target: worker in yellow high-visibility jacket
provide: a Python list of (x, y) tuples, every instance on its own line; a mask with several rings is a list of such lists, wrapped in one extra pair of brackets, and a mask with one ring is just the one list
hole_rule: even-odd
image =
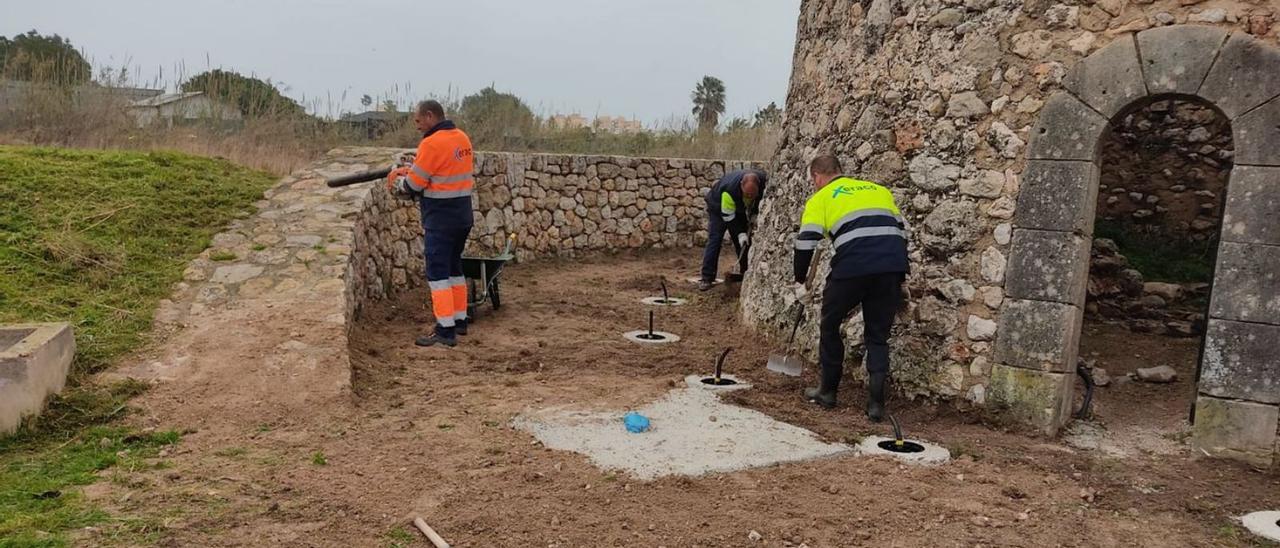
[(796, 299), (805, 298), (805, 279), (816, 248), (825, 237), (832, 240), (831, 272), (825, 283), (820, 324), (820, 359), (821, 369), (819, 387), (805, 390), (805, 397), (827, 409), (836, 406), (836, 394), (842, 376), (845, 349), (840, 327), (857, 305), (862, 305), (869, 398), (866, 415), (873, 421), (881, 421), (885, 413), (885, 385), (889, 371), (889, 339), (893, 321), (902, 298), (901, 287), (909, 268), (907, 249), (907, 227), (890, 191), (875, 183), (842, 176), (840, 162), (833, 156), (820, 156), (810, 164), (810, 175), (818, 191), (806, 202), (799, 232), (795, 240), (794, 269)]

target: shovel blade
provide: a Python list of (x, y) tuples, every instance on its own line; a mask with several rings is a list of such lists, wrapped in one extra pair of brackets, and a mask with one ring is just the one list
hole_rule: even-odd
[(795, 356), (770, 355), (767, 364), (767, 369), (776, 372), (789, 376), (797, 377), (801, 375), (802, 366), (802, 362), (799, 357)]

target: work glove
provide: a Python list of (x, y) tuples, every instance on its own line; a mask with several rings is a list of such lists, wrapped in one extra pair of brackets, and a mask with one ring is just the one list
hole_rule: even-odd
[(748, 234), (744, 232), (738, 235), (737, 239), (739, 246), (745, 248), (749, 242), (749, 238)]
[(396, 197), (402, 199), (412, 199), (416, 197), (416, 193), (411, 186), (408, 177), (410, 168), (406, 167), (401, 167), (392, 170), (388, 175), (387, 180), (387, 189)]

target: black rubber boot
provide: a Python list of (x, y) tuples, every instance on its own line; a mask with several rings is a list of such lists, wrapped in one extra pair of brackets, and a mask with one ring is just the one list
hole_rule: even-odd
[(415, 341), (415, 345), (422, 347), (430, 347), (439, 344), (448, 347), (455, 347), (457, 343), (456, 338), (444, 338), (437, 334), (431, 334), (418, 337)]
[(805, 389), (804, 394), (806, 400), (816, 404), (825, 409), (831, 409), (835, 408), (837, 403), (835, 390), (825, 391), (820, 387), (810, 388)]
[(469, 321), (456, 321), (455, 330), (455, 334), (459, 336), (463, 336), (467, 335), (468, 331), (468, 325)]
[(885, 386), (887, 374), (883, 372), (878, 373), (870, 373), (868, 380), (868, 391), (869, 395), (866, 412), (869, 419), (873, 422), (879, 423), (885, 418)]
[(702, 280), (698, 282), (698, 290), (704, 292), (710, 290), (715, 285), (713, 281)]

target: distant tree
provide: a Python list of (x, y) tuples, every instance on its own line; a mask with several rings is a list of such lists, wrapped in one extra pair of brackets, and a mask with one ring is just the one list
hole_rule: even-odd
[(513, 142), (520, 142), (531, 136), (537, 123), (534, 113), (520, 98), (512, 94), (499, 92), (492, 85), (462, 99), (457, 115), (460, 123), (464, 123), (469, 135), (483, 146), (505, 146)]
[(732, 132), (745, 130), (752, 127), (750, 122), (746, 118), (736, 117), (726, 126), (726, 132)]
[(693, 106), (692, 113), (697, 117), (700, 131), (712, 131), (718, 126), (719, 118), (725, 111), (726, 95), (725, 85), (720, 79), (710, 76), (705, 77), (698, 83), (692, 95)]
[(283, 95), (277, 87), (268, 81), (242, 75), (236, 72), (216, 69), (199, 74), (180, 85), (183, 92), (199, 91), (234, 105), (246, 116), (264, 116), (269, 115), (300, 116), (305, 114), (303, 107), (293, 100)]
[(755, 113), (753, 127), (757, 128), (766, 127), (775, 127), (781, 125), (782, 119), (782, 111), (773, 101), (769, 105), (761, 109)]
[(17, 80), (50, 82), (60, 84), (81, 84), (89, 81), (92, 75), (90, 64), (72, 45), (68, 40), (57, 35), (43, 36), (32, 30), (25, 34), (18, 34), (11, 39), (0, 36), (0, 76)]
[(366, 94), (361, 97), (360, 102), (363, 107), (367, 110), (372, 104), (373, 100), (371, 96)]
[(393, 113), (398, 112), (398, 107), (395, 101), (391, 99), (386, 99), (388, 100), (384, 100), (381, 106), (381, 110), (385, 112), (389, 112)]

